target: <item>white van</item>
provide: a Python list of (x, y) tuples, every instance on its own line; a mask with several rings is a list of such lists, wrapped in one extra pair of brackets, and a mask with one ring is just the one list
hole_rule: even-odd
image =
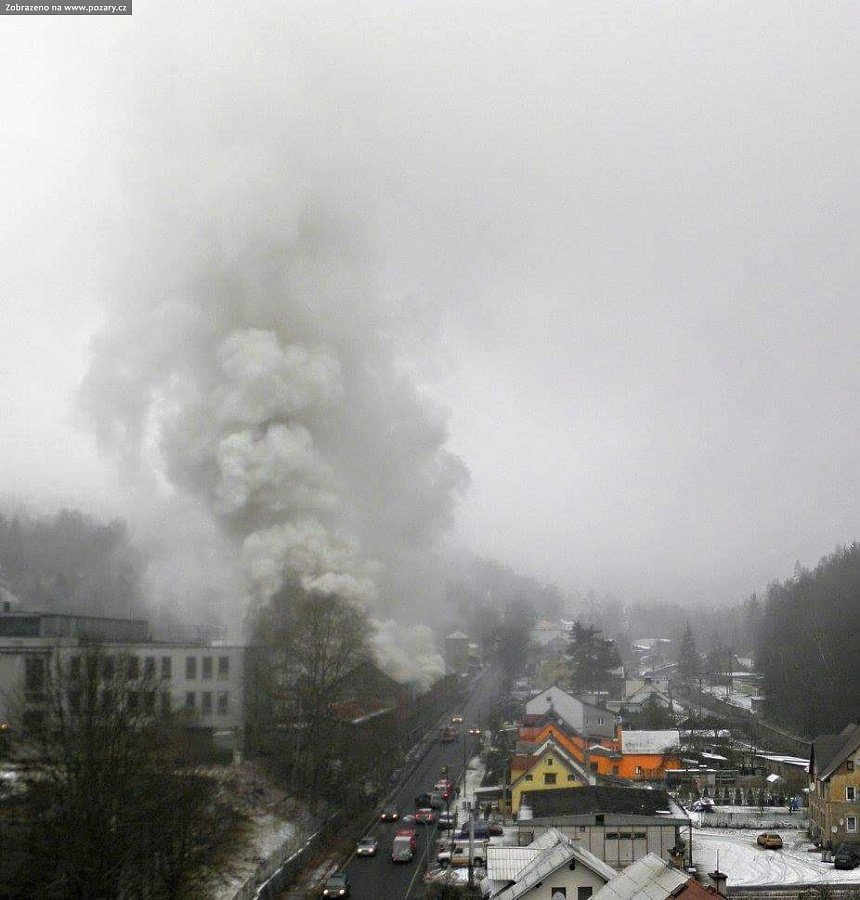
[[(464, 867), (469, 865), (469, 840), (458, 840), (443, 843), (437, 855), (437, 861), (441, 866), (449, 865), (453, 867)], [(488, 842), (475, 840), (472, 846), (472, 865), (476, 867), (482, 867), (486, 864), (487, 855), (486, 848)]]

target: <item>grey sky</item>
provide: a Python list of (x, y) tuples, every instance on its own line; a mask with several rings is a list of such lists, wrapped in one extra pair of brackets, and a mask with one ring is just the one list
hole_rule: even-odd
[(0, 492), (51, 503), (66, 500), (100, 511), (125, 508), (110, 459), (101, 458), (74, 411), (74, 394), (89, 365), (91, 336), (120, 317), (125, 292), (174, 290), (198, 246), (192, 235), (211, 229), (216, 245), (242, 255), (284, 209), (274, 184), (336, 217), (365, 260), (380, 303), (362, 327), (378, 326), (422, 391), (449, 409), (449, 445), (471, 471), (471, 487), (457, 507), (455, 537), (473, 549), (565, 587), (616, 591), (626, 598), (735, 599), (859, 536), (857, 286), (858, 6), (852, 3), (327, 3), (316, 0), (245, 10), (201, 4), (140, 3), (129, 20), (4, 19), (0, 118), (3, 327), (0, 331)]

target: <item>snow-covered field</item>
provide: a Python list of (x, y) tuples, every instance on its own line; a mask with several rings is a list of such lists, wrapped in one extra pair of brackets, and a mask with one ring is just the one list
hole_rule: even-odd
[(718, 829), (713, 830), (697, 828), (693, 833), (693, 859), (700, 872), (712, 871), (716, 867), (728, 875), (728, 886), (749, 885), (815, 883), (860, 883), (860, 867), (853, 870), (836, 870), (831, 863), (821, 863), (821, 851), (809, 852), (812, 845), (803, 834), (793, 830), (778, 830), (785, 844), (781, 850), (765, 850), (756, 844), (757, 832), (746, 830)]

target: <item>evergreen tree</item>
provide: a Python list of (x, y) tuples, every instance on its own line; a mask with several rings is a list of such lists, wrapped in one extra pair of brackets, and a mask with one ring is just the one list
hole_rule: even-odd
[(597, 691), (607, 688), (611, 680), (611, 671), (621, 665), (621, 659), (613, 641), (600, 636), (600, 629), (582, 624), (577, 620), (574, 624), (566, 655), (570, 666), (570, 688), (575, 691)]
[(682, 639), (677, 660), (681, 679), (685, 687), (690, 690), (702, 672), (702, 663), (697, 647), (695, 637), (688, 621)]

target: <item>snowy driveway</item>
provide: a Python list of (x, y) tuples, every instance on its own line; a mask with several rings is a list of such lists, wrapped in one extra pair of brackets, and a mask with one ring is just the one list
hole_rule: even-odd
[(764, 850), (756, 844), (757, 832), (752, 830), (696, 829), (693, 833), (693, 858), (701, 873), (711, 871), (717, 866), (717, 854), (719, 854), (719, 869), (728, 875), (728, 885), (733, 886), (748, 885), (846, 882), (860, 884), (860, 867), (850, 870), (835, 870), (831, 863), (821, 863), (821, 851), (807, 852), (811, 845), (803, 833), (793, 830), (779, 831), (785, 844), (782, 850)]

